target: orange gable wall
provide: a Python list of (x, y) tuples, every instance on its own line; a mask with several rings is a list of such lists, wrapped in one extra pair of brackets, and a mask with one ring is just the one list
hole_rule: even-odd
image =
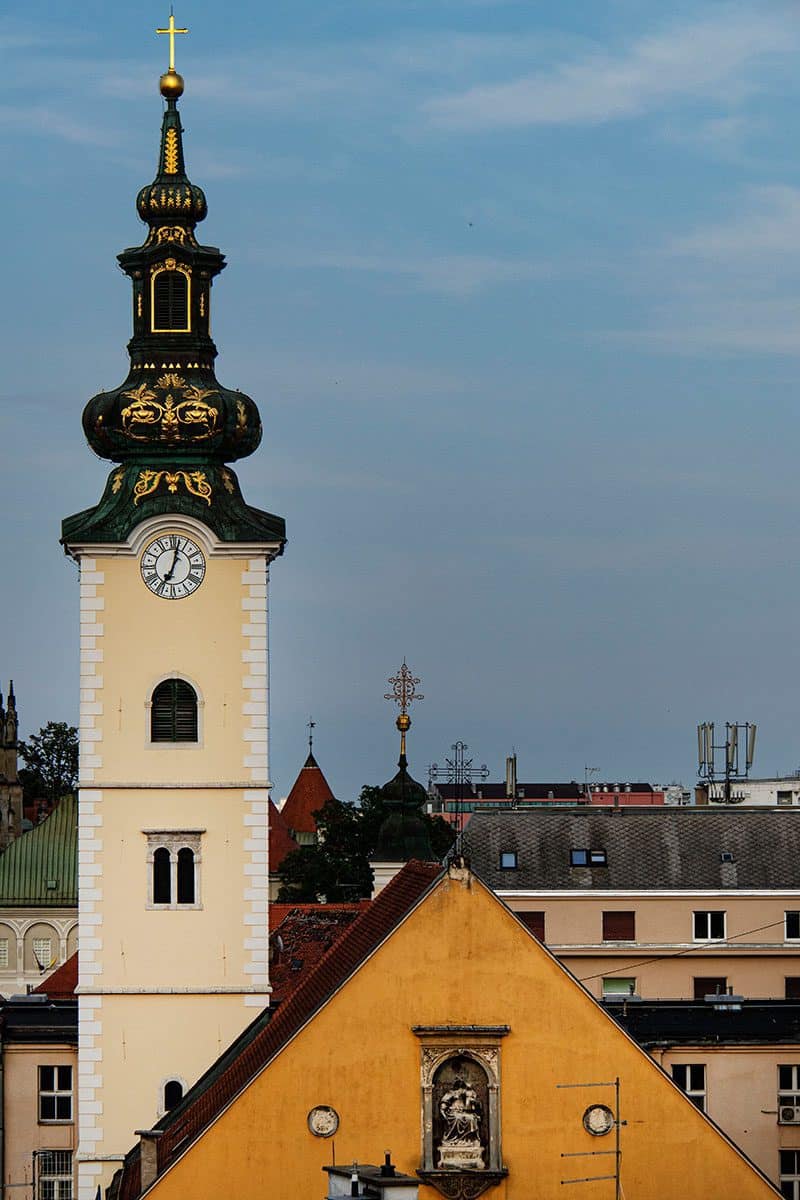
[[(317, 1104), (331, 1104), (341, 1116), (335, 1143), (336, 1163), (379, 1161), (388, 1148), (398, 1168), (412, 1174), (420, 1164), (421, 1119), (420, 1046), (411, 1026), (441, 1024), (510, 1025), (511, 1031), (501, 1044), (502, 1150), (509, 1177), (486, 1195), (494, 1200), (546, 1200), (574, 1193), (560, 1179), (607, 1173), (613, 1158), (560, 1158), (561, 1153), (613, 1149), (613, 1134), (595, 1139), (583, 1131), (581, 1116), (589, 1102), (613, 1103), (613, 1089), (557, 1089), (557, 1084), (621, 1078), (623, 1195), (640, 1200), (764, 1200), (777, 1194), (508, 912), (481, 884), (445, 878), (385, 943), (150, 1191), (153, 1200), (181, 1200), (232, 1195), (238, 1200), (324, 1196), (327, 1182), (320, 1167), (331, 1162), (332, 1141), (314, 1138), (306, 1129), (307, 1112)], [(576, 1184), (578, 1200), (606, 1200), (613, 1195), (613, 1182)], [(422, 1185), (419, 1196), (432, 1200), (440, 1194)]]

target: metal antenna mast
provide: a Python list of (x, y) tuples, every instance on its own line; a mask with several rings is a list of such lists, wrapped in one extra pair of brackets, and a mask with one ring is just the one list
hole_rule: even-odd
[[(715, 782), (722, 782), (724, 804), (739, 803), (744, 795), (732, 795), (732, 784), (743, 782), (748, 776), (753, 761), (757, 726), (753, 723), (725, 723), (725, 742), (715, 743), (715, 726), (712, 721), (697, 725), (698, 753), (698, 771), (700, 778), (708, 783), (709, 799), (715, 799), (712, 793)], [(744, 760), (743, 771), (740, 759), (740, 741), (744, 746)]]

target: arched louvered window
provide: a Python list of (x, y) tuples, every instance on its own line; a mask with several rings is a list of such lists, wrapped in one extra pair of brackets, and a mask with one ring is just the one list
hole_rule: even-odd
[(198, 723), (197, 696), (192, 686), (180, 679), (168, 679), (159, 684), (153, 692), (151, 706), (151, 742), (198, 742)]
[(177, 862), (177, 904), (195, 904), (195, 860), (193, 851), (189, 848), (184, 847), (178, 851)]
[(171, 874), (170, 853), (167, 848), (161, 847), (155, 850), (153, 857), (153, 904), (171, 904)]
[(184, 332), (189, 331), (189, 279), (181, 270), (161, 270), (154, 276), (152, 288), (152, 332), (167, 332), (171, 331)]
[(163, 1101), (164, 1112), (168, 1112), (178, 1104), (183, 1099), (183, 1085), (178, 1079), (171, 1079), (164, 1084)]

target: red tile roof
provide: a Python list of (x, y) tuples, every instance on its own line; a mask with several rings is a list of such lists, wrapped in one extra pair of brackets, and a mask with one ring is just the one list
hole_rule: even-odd
[(275, 873), (287, 855), (299, 847), (290, 834), (284, 818), (270, 798), (268, 809), (269, 813), (269, 867), (270, 873)]
[(78, 956), (77, 951), (33, 990), (34, 993), (45, 994), (54, 1000), (74, 997), (78, 979)]
[(337, 913), (351, 911), (356, 914), (362, 911), (372, 901), (364, 899), (356, 902), (346, 903), (332, 903), (328, 904), (312, 903), (297, 904), (277, 902), (271, 902), (269, 906), (269, 924), (271, 932), (275, 931), (289, 914), (308, 911), (318, 913), (333, 912)]
[[(434, 886), (443, 873), (439, 864), (411, 860), (344, 931), (291, 993), (274, 1009), (262, 1013), (189, 1091), (183, 1101), (156, 1124), (163, 1132), (157, 1143), (158, 1171), (162, 1172), (187, 1148), (250, 1081), (277, 1055), (306, 1022), (330, 999)], [(110, 1193), (112, 1200), (134, 1200), (140, 1193), (140, 1153), (138, 1145), (127, 1154), (121, 1175), (116, 1177)]]
[(270, 905), (285, 911), (282, 918), (273, 928), (270, 941), (270, 983), (272, 990), (271, 1004), (283, 1002), (302, 983), (313, 968), (371, 902), (366, 900), (359, 903), (345, 904)]
[(313, 814), (322, 809), (327, 801), (334, 798), (332, 792), (324, 775), (313, 756), (310, 752), (308, 757), (295, 782), (283, 807), (281, 813), (288, 828), (293, 833), (316, 833), (316, 824)]

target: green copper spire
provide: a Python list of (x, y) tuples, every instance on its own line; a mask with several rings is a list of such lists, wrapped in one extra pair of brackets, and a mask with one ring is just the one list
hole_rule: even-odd
[(98, 506), (69, 518), (63, 524), (63, 542), (112, 542), (125, 540), (133, 527), (148, 516), (166, 512), (186, 513), (205, 521), (223, 541), (285, 541), (284, 520), (245, 505), (236, 477), (227, 464), (252, 453), (260, 444), (262, 429), (257, 405), (248, 395), (222, 387), (213, 371), (217, 350), (209, 332), (212, 281), (225, 267), (225, 258), (217, 247), (198, 244), (194, 228), (208, 214), (205, 194), (187, 177), (178, 102), (185, 84), (174, 68), (174, 34), (188, 31), (176, 28), (172, 16), (169, 29), (157, 31), (170, 34), (170, 69), (161, 77), (160, 89), (165, 101), (155, 179), (137, 193), (137, 212), (149, 229), (143, 243), (119, 253), (118, 262), (133, 284), (133, 333), (129, 342), (130, 368), (127, 378), (117, 389), (94, 396), (83, 412), (83, 429), (94, 452), (120, 465), (111, 474)]

